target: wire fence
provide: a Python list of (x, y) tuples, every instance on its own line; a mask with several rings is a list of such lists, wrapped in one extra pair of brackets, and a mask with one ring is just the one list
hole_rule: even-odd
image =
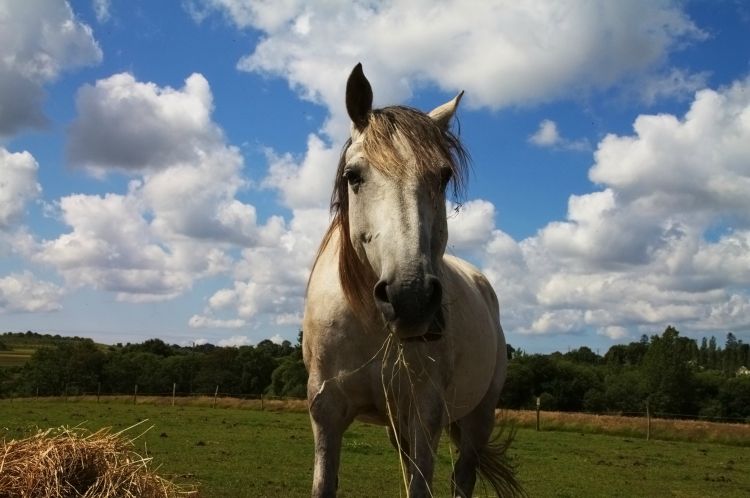
[[(248, 393), (222, 392), (218, 384), (212, 391), (205, 390), (193, 391), (177, 391), (177, 384), (173, 384), (173, 390), (169, 392), (146, 392), (139, 390), (139, 385), (134, 385), (132, 392), (101, 392), (101, 385), (96, 392), (78, 389), (77, 386), (67, 386), (58, 394), (41, 394), (37, 391), (33, 398), (55, 398), (64, 400), (73, 399), (95, 399), (99, 401), (103, 399), (131, 399), (133, 404), (149, 399), (158, 398), (163, 404), (167, 399), (172, 406), (186, 400), (211, 400), (211, 405), (215, 407), (221, 401), (223, 405), (228, 405), (245, 402), (249, 406), (259, 405), (262, 410), (268, 402), (286, 402), (302, 404), (306, 404), (306, 398), (295, 396), (280, 396), (263, 393)], [(537, 421), (537, 428), (541, 429), (541, 423), (546, 414), (568, 413), (572, 415), (578, 414), (594, 417), (617, 417), (666, 420), (697, 421), (720, 423), (742, 424), (750, 426), (750, 417), (733, 417), (653, 411), (645, 400), (643, 411), (566, 412), (543, 410), (538, 401), (535, 409)]]

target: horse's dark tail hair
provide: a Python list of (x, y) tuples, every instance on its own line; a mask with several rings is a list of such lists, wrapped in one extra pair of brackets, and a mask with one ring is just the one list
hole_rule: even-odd
[(513, 497), (525, 498), (529, 496), (517, 478), (515, 464), (511, 461), (507, 451), (516, 436), (516, 428), (511, 426), (506, 422), (502, 421), (499, 428), (484, 447), (478, 453), (479, 460), (478, 470), (480, 478), (491, 486), (500, 498)]

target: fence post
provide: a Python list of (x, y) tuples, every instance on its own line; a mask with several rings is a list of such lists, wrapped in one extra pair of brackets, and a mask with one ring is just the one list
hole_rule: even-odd
[(540, 431), (540, 397), (536, 397), (536, 431)]
[(646, 410), (647, 426), (647, 430), (646, 437), (647, 441), (650, 440), (651, 428), (651, 420), (650, 405), (649, 400), (647, 397), (646, 404)]
[(217, 385), (216, 388), (214, 396), (213, 404), (213, 408), (216, 408), (217, 397), (218, 395), (219, 385)]
[(176, 383), (173, 383), (172, 400), (172, 406), (176, 405), (175, 404), (176, 387)]
[(138, 385), (136, 384), (135, 383), (134, 392), (133, 403), (134, 405), (138, 402), (137, 401)]
[(101, 402), (100, 401), (100, 400), (101, 382), (98, 382), (97, 389), (97, 403)]

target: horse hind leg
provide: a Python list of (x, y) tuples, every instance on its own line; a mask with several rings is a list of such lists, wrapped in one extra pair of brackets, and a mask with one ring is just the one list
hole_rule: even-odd
[(513, 438), (514, 430), (506, 435), (503, 427), (493, 438), (495, 404), (484, 402), (464, 418), (455, 422), (450, 425), (450, 434), (454, 444), (458, 447), (459, 457), (455, 463), (452, 477), (453, 495), (458, 498), (470, 498), (473, 494), (476, 483), (477, 473), (493, 488), (497, 495), (501, 497), (526, 495), (516, 478), (513, 467), (508, 460), (506, 452)]
[(480, 455), (480, 450), (488, 441), (492, 431), (493, 423), (488, 423), (487, 417), (481, 417), (476, 410), (464, 418), (451, 424), (449, 428), (450, 435), (454, 445), (458, 448), (459, 456), (454, 465), (452, 477), (452, 485), (453, 495), (458, 498), (470, 498), (473, 494), (476, 481)]

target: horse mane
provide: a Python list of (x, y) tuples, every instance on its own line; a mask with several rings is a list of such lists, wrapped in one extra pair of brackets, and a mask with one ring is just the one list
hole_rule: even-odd
[[(367, 125), (363, 131), (363, 151), (370, 164), (389, 177), (404, 177), (408, 175), (431, 178), (437, 183), (445, 166), (449, 167), (452, 173), (449, 185), (451, 196), (458, 203), (464, 196), (468, 174), (469, 156), (457, 135), (435, 123), (427, 114), (408, 106), (391, 106), (371, 111)], [(359, 259), (351, 242), (348, 215), (348, 184), (343, 174), (346, 166), (346, 153), (351, 144), (349, 138), (342, 149), (334, 182), (330, 205), (332, 220), (321, 243), (313, 264), (314, 269), (321, 255), (337, 232), (339, 233), (339, 276), (341, 285), (349, 304), (357, 315), (366, 316), (373, 307), (372, 289), (378, 278), (368, 264)], [(413, 161), (405, 160), (399, 144), (408, 146), (414, 157)]]

